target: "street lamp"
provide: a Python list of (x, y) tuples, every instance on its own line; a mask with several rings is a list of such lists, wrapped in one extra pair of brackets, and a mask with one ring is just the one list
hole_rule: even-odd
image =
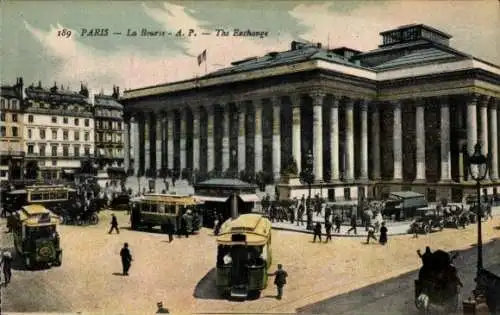
[(481, 215), (481, 198), (480, 193), (481, 185), (481, 181), (485, 179), (487, 175), (488, 171), (488, 164), (487, 157), (481, 153), (481, 144), (476, 144), (474, 148), (474, 153), (468, 159), (468, 170), (470, 175), (472, 179), (476, 181), (477, 199), (477, 212), (478, 232), (477, 240), (478, 238), (477, 250), (478, 248), (477, 257), (477, 270), (478, 274), (483, 267), (482, 244), (482, 238)]
[(311, 151), (309, 150), (306, 154), (306, 166), (301, 176), (303, 181), (308, 184), (308, 198), (309, 202), (308, 206), (306, 210), (307, 220), (307, 224), (306, 229), (311, 230), (313, 229), (312, 222), (312, 209), (310, 209), (311, 197), (311, 188), (313, 181), (314, 183), (313, 162), (313, 156)]

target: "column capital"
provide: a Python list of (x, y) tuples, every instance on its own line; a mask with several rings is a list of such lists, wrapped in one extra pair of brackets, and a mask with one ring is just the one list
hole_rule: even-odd
[(280, 95), (276, 96), (274, 96), (270, 97), (271, 104), (274, 106), (281, 106), (282, 102), (282, 96)]
[(498, 110), (498, 108), (500, 104), (500, 99), (494, 97), (490, 97), (489, 104), (490, 109), (494, 110)]
[(478, 105), (481, 107), (487, 107), (489, 103), (490, 97), (491, 96), (484, 95), (480, 95), (478, 98)]
[(364, 111), (368, 110), (369, 100), (367, 99), (359, 99), (359, 105), (360, 109)]
[(424, 107), (426, 104), (426, 100), (423, 98), (420, 97), (416, 98), (412, 98), (412, 102), (413, 102), (415, 106), (420, 107)]
[(481, 96), (481, 94), (477, 93), (468, 93), (470, 94), (466, 94), (465, 97), (467, 103), (477, 103), (479, 100)]
[(328, 93), (321, 91), (311, 91), (310, 93), (309, 91), (309, 96), (314, 99), (316, 100), (321, 99), (323, 99), (326, 95)]
[(389, 105), (395, 109), (400, 109), (402, 106), (402, 100), (392, 100), (387, 103), (391, 104)]

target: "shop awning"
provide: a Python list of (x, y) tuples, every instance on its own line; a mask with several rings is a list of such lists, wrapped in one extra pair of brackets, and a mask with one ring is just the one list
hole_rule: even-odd
[(241, 201), (248, 202), (256, 202), (260, 201), (260, 200), (256, 194), (240, 194), (239, 197), (243, 200)]
[(222, 202), (222, 203), (227, 201), (229, 197), (223, 197), (205, 196), (201, 196), (195, 195), (194, 198), (202, 202)]

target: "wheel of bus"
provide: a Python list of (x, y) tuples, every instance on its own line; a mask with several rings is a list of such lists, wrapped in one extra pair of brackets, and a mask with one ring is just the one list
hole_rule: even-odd
[(62, 265), (62, 251), (61, 251), (57, 253), (56, 259), (54, 263), (55, 264), (53, 265), (58, 267)]
[(424, 224), (423, 230), (425, 234), (426, 234), (430, 233), (431, 229), (430, 230), (430, 225), (426, 224), (425, 226)]
[(147, 230), (150, 231), (153, 229), (153, 225), (149, 224), (147, 226)]
[(90, 217), (89, 221), (91, 225), (97, 225), (99, 221), (99, 219), (96, 213), (92, 213), (92, 215)]

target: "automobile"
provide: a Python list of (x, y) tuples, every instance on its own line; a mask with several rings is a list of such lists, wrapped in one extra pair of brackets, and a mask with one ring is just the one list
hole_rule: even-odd
[(21, 256), (27, 269), (30, 269), (38, 265), (62, 266), (62, 250), (60, 244), (60, 238), (57, 229), (59, 222), (59, 217), (41, 205), (34, 204), (24, 206), (9, 217), (13, 234), (14, 245), (17, 255)]
[(443, 231), (445, 223), (444, 218), (442, 214), (438, 213), (437, 209), (433, 208), (422, 208), (416, 210), (417, 214), (416, 219), (412, 223), (410, 227), (410, 233), (414, 234), (421, 233), (427, 234), (432, 232), (436, 230)]

